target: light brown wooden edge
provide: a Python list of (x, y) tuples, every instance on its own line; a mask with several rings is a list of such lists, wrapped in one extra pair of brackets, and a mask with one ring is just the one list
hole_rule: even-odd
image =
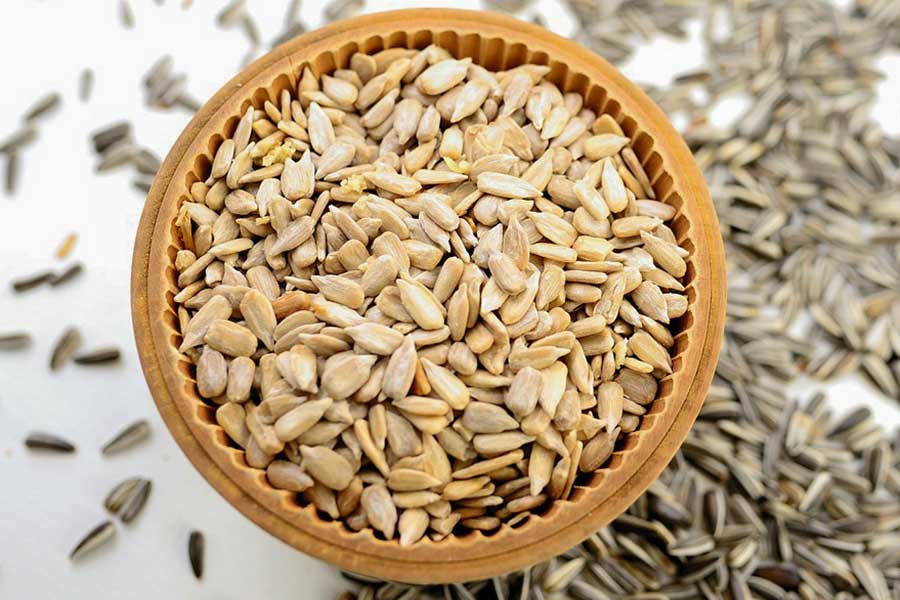
[[(715, 214), (701, 175), (689, 151), (661, 111), (645, 95), (614, 68), (576, 44), (533, 25), (494, 13), (441, 9), (418, 9), (368, 15), (339, 22), (287, 42), (245, 69), (221, 89), (201, 109), (175, 142), (149, 193), (135, 243), (132, 278), (132, 307), (135, 336), (146, 379), (161, 415), (184, 453), (217, 491), (251, 520), (292, 546), (348, 570), (391, 579), (415, 582), (449, 582), (486, 577), (533, 564), (571, 547), (624, 511), (658, 476), (686, 436), (699, 411), (714, 372), (724, 325), (725, 293), (724, 253)], [(193, 434), (172, 396), (185, 382), (174, 369), (163, 369), (170, 348), (162, 347), (155, 340), (164, 341), (165, 329), (150, 314), (152, 278), (163, 270), (151, 268), (155, 238), (168, 223), (158, 223), (158, 214), (174, 175), (185, 175), (184, 154), (214, 115), (227, 103), (236, 90), (286, 59), (293, 66), (292, 56), (303, 48), (333, 37), (335, 47), (363, 31), (406, 22), (412, 29), (431, 28), (443, 30), (476, 31), (486, 36), (530, 38), (554, 49), (554, 59), (566, 54), (572, 71), (602, 75), (598, 79), (622, 105), (622, 112), (634, 118), (643, 130), (657, 134), (654, 147), (675, 180), (694, 225), (701, 228), (702, 244), (696, 244), (694, 260), (699, 269), (698, 294), (692, 329), (697, 350), (686, 352), (692, 359), (684, 368), (684, 377), (692, 376), (679, 414), (656, 446), (639, 448), (645, 456), (636, 472), (607, 496), (599, 508), (585, 512), (554, 532), (511, 548), (498, 547), (496, 554), (467, 558), (468, 546), (455, 553), (448, 545), (444, 562), (421, 561), (413, 548), (404, 559), (348, 549), (312, 535), (263, 506), (230, 478)]]

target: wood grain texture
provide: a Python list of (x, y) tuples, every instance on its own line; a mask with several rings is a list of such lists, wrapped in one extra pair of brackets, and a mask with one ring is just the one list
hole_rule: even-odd
[[(293, 547), (345, 569), (372, 576), (414, 583), (441, 583), (485, 578), (538, 563), (576, 544), (623, 512), (658, 476), (683, 442), (701, 407), (714, 372), (722, 340), (725, 310), (724, 252), (715, 212), (700, 172), (687, 147), (657, 105), (613, 67), (583, 47), (536, 26), (494, 13), (440, 9), (420, 9), (373, 14), (338, 22), (285, 43), (244, 69), (201, 108), (171, 149), (149, 193), (135, 242), (132, 276), (132, 314), (137, 347), (150, 391), (168, 428), (189, 459), (218, 492), (255, 523)], [(514, 529), (506, 526), (489, 536), (476, 531), (435, 543), (427, 539), (410, 548), (376, 538), (370, 531), (352, 533), (341, 524), (321, 519), (311, 507), (298, 505), (293, 495), (268, 486), (264, 472), (247, 467), (241, 450), (229, 445), (210, 408), (197, 395), (189, 361), (176, 351), (180, 338), (172, 295), (177, 291), (173, 261), (180, 244), (173, 223), (180, 203), (189, 197), (190, 184), (205, 177), (217, 145), (233, 131), (238, 116), (251, 102), (259, 108), (268, 96), (294, 84), (306, 64), (319, 74), (345, 64), (352, 53), (396, 46), (422, 47), (437, 41), (457, 56), (467, 56), (493, 70), (530, 62), (551, 65), (550, 79), (567, 90), (586, 94), (586, 106), (611, 113), (635, 140), (634, 148), (651, 178), (658, 197), (678, 208), (672, 227), (680, 243), (691, 252), (685, 280), (689, 302), (687, 314), (678, 321), (673, 373), (660, 384), (660, 394), (636, 432), (625, 437), (607, 466), (577, 484), (569, 501), (559, 501)]]

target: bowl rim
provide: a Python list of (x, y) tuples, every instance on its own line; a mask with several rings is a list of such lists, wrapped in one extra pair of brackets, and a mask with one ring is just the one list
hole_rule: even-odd
[[(413, 583), (443, 583), (485, 578), (540, 562), (573, 546), (620, 514), (651, 485), (675, 454), (698, 415), (713, 375), (723, 336), (725, 316), (725, 274), (724, 251), (715, 211), (699, 169), (687, 146), (659, 108), (640, 89), (606, 61), (576, 43), (537, 26), (497, 13), (452, 9), (410, 9), (362, 15), (331, 24), (284, 43), (239, 72), (202, 106), (170, 149), (147, 197), (135, 241), (131, 282), (132, 319), (138, 352), (150, 392), (168, 429), (192, 464), (227, 501), (266, 531), (299, 550), (352, 572)], [(364, 35), (374, 36), (404, 23), (406, 30), (451, 31), (506, 38), (511, 43), (533, 43), (552, 50), (552, 57), (567, 64), (572, 71), (588, 75), (591, 81), (601, 82), (621, 106), (621, 112), (637, 121), (641, 130), (654, 138), (653, 151), (660, 156), (691, 217), (691, 226), (698, 228), (692, 260), (696, 266), (697, 296), (693, 321), (689, 327), (691, 348), (682, 352), (685, 364), (673, 377), (684, 392), (669, 395), (680, 407), (667, 429), (656, 434), (658, 444), (631, 450), (642, 455), (630, 461), (638, 466), (603, 497), (602, 503), (584, 508), (579, 516), (568, 515), (562, 527), (554, 527), (547, 536), (521, 535), (516, 544), (500, 544), (492, 554), (472, 556), (471, 543), (454, 548), (447, 544), (441, 560), (425, 559), (414, 548), (403, 557), (360, 544), (340, 544), (305, 530), (303, 524), (287, 518), (261, 503), (242, 486), (253, 485), (246, 477), (240, 484), (211, 454), (210, 439), (200, 439), (178, 405), (185, 379), (171, 360), (172, 345), (166, 343), (167, 332), (152, 310), (160, 301), (164, 229), (172, 225), (159, 219), (162, 206), (179, 200), (169, 184), (192, 169), (195, 153), (186, 153), (211, 134), (206, 127), (246, 92), (242, 88), (262, 77), (288, 71), (295, 73), (298, 67), (318, 53)]]

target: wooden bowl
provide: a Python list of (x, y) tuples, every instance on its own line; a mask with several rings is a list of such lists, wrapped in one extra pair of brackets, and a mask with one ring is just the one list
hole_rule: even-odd
[[(135, 335), (146, 379), (163, 419), (186, 455), (216, 490), (255, 523), (293, 547), (347, 570), (380, 578), (419, 583), (443, 583), (485, 578), (534, 564), (566, 550), (620, 515), (657, 477), (676, 452), (698, 414), (714, 372), (723, 334), (725, 306), (724, 254), (717, 219), (700, 172), (684, 142), (654, 103), (611, 65), (579, 45), (536, 26), (494, 13), (437, 9), (372, 14), (341, 21), (287, 42), (240, 72), (202, 107), (172, 147), (149, 193), (137, 235), (133, 261), (132, 306)], [(189, 198), (189, 185), (205, 178), (219, 142), (232, 134), (239, 116), (251, 102), (257, 107), (295, 82), (306, 64), (319, 74), (347, 64), (351, 54), (399, 46), (421, 48), (436, 42), (458, 57), (467, 56), (490, 69), (500, 70), (528, 62), (552, 66), (549, 78), (565, 90), (583, 93), (586, 106), (612, 115), (635, 141), (633, 147), (649, 175), (658, 198), (678, 209), (672, 227), (681, 245), (691, 252), (684, 281), (690, 306), (677, 326), (673, 374), (661, 382), (660, 394), (636, 431), (624, 437), (608, 464), (576, 486), (571, 497), (511, 528), (505, 525), (494, 533), (470, 532), (435, 543), (427, 539), (408, 548), (375, 537), (370, 530), (354, 533), (341, 523), (323, 520), (312, 507), (298, 505), (294, 494), (271, 488), (263, 472), (246, 466), (242, 450), (230, 446), (210, 407), (197, 396), (190, 361), (177, 351), (180, 336), (173, 296), (177, 291), (173, 261), (181, 243), (173, 224), (181, 201)]]

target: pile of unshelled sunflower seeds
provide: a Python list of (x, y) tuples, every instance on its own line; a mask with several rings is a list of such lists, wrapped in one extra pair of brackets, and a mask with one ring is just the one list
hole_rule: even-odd
[[(422, 587), (367, 581), (343, 598), (392, 600), (397, 598), (606, 599), (888, 599), (900, 597), (900, 436), (887, 434), (868, 409), (851, 402), (839, 416), (832, 415), (821, 393), (801, 402), (791, 396), (791, 384), (802, 374), (825, 380), (862, 369), (885, 394), (896, 397), (900, 346), (900, 243), (899, 140), (884, 133), (868, 116), (879, 77), (874, 64), (880, 52), (900, 46), (900, 4), (887, 0), (857, 1), (844, 11), (825, 1), (668, 2), (657, 0), (611, 2), (573, 0), (569, 3), (580, 20), (575, 38), (617, 62), (632, 53), (634, 38), (658, 31), (679, 35), (692, 17), (703, 21), (707, 60), (701, 70), (676, 78), (671, 87), (647, 89), (670, 115), (685, 114), (689, 125), (685, 133), (705, 172), (726, 239), (731, 284), (725, 347), (704, 410), (683, 448), (661, 478), (619, 519), (564, 555), (523, 572), (465, 585)], [(735, 92), (750, 96), (750, 109), (729, 128), (710, 127), (707, 116), (719, 98)]]
[(306, 68), (297, 86), (259, 109), (249, 107), (230, 138), (219, 144), (206, 181), (194, 183), (177, 219), (184, 247), (176, 256), (181, 347), (195, 361), (198, 393), (217, 405), (216, 420), (274, 487), (300, 493), (320, 511), (356, 530), (371, 528), (408, 546), (426, 535), (438, 541), (456, 531), (514, 526), (554, 499), (567, 499), (579, 473), (593, 473), (609, 459), (619, 436), (634, 431), (657, 393), (657, 380), (672, 372), (670, 323), (688, 309), (681, 282), (688, 256), (665, 223), (675, 216), (674, 208), (656, 200), (647, 175), (616, 120), (583, 107), (580, 94), (564, 93), (544, 78), (550, 67), (526, 65), (497, 74), (433, 45), (420, 51), (396, 48), (350, 58), (349, 67), (318, 77)]

